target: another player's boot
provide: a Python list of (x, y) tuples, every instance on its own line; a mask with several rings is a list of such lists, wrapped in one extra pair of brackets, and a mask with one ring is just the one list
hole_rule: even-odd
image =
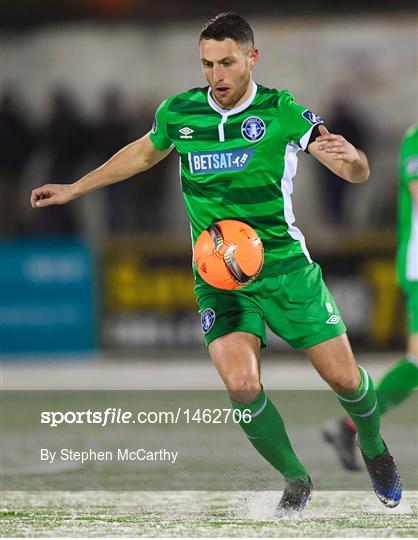
[(311, 496), (313, 485), (311, 480), (308, 476), (308, 481), (304, 481), (300, 479), (286, 481), (286, 484), (282, 496), (275, 513), (275, 517), (281, 518), (288, 517), (301, 517), (305, 507)]
[(323, 437), (326, 442), (333, 446), (344, 468), (350, 471), (356, 471), (360, 469), (356, 459), (356, 444), (355, 440), (356, 432), (349, 427), (345, 418), (331, 420), (324, 425), (322, 432)]
[(368, 472), (371, 479), (373, 488), (378, 498), (388, 507), (392, 508), (397, 506), (401, 500), (402, 490), (402, 480), (399, 472), (385, 444), (385, 451), (371, 459), (362, 452), (361, 452)]

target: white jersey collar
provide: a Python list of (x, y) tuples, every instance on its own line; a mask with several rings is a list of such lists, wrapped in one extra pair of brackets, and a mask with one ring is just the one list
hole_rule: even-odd
[(229, 116), (233, 114), (236, 114), (241, 112), (250, 106), (254, 99), (256, 95), (257, 91), (257, 84), (252, 80), (252, 90), (251, 94), (247, 100), (237, 107), (230, 109), (224, 109), (219, 106), (214, 100), (211, 95), (211, 89), (209, 86), (207, 96), (208, 102), (212, 109), (213, 109), (217, 112), (223, 116)]

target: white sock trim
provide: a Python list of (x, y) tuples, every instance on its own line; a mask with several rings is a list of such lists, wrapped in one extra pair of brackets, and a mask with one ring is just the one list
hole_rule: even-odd
[(353, 416), (360, 417), (362, 418), (367, 417), (373, 414), (377, 406), (377, 398), (375, 402), (375, 403), (371, 410), (366, 413), (362, 414), (357, 414), (353, 413), (352, 412)]
[(253, 413), (251, 413), (251, 417), (253, 418), (259, 415), (265, 408), (267, 404), (267, 396), (265, 396), (265, 399), (262, 405), (258, 410)]
[(355, 399), (352, 399), (344, 398), (341, 394), (337, 393), (338, 397), (345, 402), (356, 403), (362, 400), (366, 395), (368, 391), (369, 387), (369, 378), (368, 374), (364, 368), (360, 366), (357, 367), (362, 371), (366, 381), (366, 384), (365, 389), (361, 396)]

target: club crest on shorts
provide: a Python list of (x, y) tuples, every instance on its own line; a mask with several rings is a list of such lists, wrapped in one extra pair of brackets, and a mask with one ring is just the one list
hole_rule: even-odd
[(201, 315), (201, 325), (203, 332), (203, 333), (207, 333), (213, 326), (216, 318), (214, 310), (211, 308), (206, 308)]
[(253, 142), (260, 140), (264, 136), (266, 131), (266, 127), (264, 121), (257, 117), (249, 117), (242, 122), (241, 128), (241, 132), (243, 137), (247, 140)]

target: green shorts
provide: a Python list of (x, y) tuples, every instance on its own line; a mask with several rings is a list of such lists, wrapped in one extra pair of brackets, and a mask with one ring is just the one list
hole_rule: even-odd
[(418, 333), (418, 281), (411, 281), (401, 285), (405, 296), (407, 315), (408, 323), (408, 333), (413, 334)]
[(207, 346), (215, 339), (232, 332), (240, 331), (254, 334), (260, 337), (262, 347), (266, 347), (266, 323), (272, 331), (283, 339), (294, 349), (304, 349), (342, 334), (347, 330), (331, 294), (323, 280), (320, 265), (313, 263), (302, 268), (277, 277), (269, 277), (255, 281), (240, 290), (228, 291), (217, 289), (208, 285), (200, 285), (195, 289), (201, 317), (201, 324)]

